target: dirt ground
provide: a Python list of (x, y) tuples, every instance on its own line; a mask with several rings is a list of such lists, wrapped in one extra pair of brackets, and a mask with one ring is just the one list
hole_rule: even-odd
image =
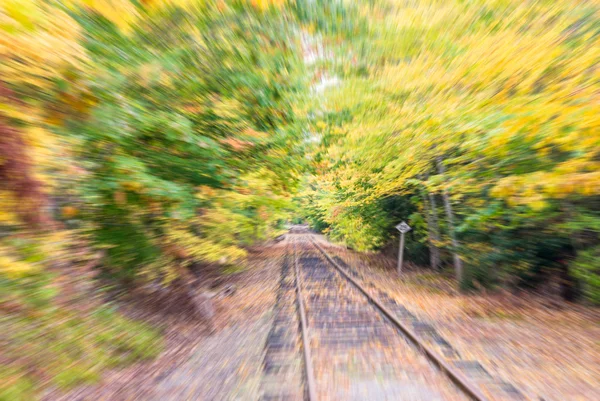
[(206, 322), (190, 313), (191, 306), (186, 298), (170, 299), (167, 304), (146, 298), (139, 301), (124, 302), (121, 308), (125, 313), (162, 328), (165, 338), (165, 349), (156, 360), (105, 373), (100, 383), (90, 386), (83, 386), (63, 394), (50, 390), (43, 398), (48, 401), (95, 400), (123, 401), (128, 400), (191, 400), (216, 401), (257, 399), (262, 371), (262, 362), (265, 340), (271, 325), (272, 313), (283, 247), (276, 244), (251, 250), (246, 269), (225, 278), (221, 284), (234, 285), (236, 290), (232, 295), (214, 297), (216, 316), (212, 332)]
[[(399, 279), (394, 269), (395, 261), (379, 257), (367, 257), (330, 244), (321, 239), (328, 252), (339, 257), (359, 273), (358, 279), (373, 291), (381, 290), (418, 317), (420, 321), (430, 324), (466, 360), (477, 360), (492, 375), (513, 385), (528, 399), (537, 401), (590, 400), (600, 399), (600, 311), (580, 305), (552, 302), (530, 295), (519, 297), (506, 293), (479, 295), (460, 294), (455, 290), (451, 278), (427, 271), (409, 272)], [(65, 394), (47, 393), (44, 400), (187, 400), (250, 400), (259, 398), (265, 342), (271, 325), (282, 257), (286, 249), (285, 242), (251, 251), (247, 269), (229, 276), (224, 282), (235, 285), (236, 291), (230, 295), (216, 298), (217, 318), (212, 332), (206, 322), (191, 315), (185, 299), (171, 299), (169, 305), (153, 302), (125, 304), (122, 309), (163, 328), (167, 346), (157, 360), (106, 373), (100, 383), (75, 389)]]
[(312, 364), (315, 374), (315, 386), (318, 400), (347, 401), (464, 401), (470, 399), (416, 347), (370, 303), (368, 299), (335, 269), (310, 242), (308, 234), (298, 238), (299, 259), (298, 264), (305, 302), (308, 325), (311, 335)]
[(491, 373), (514, 385), (529, 399), (538, 401), (589, 400), (600, 400), (600, 309), (565, 302), (559, 303), (531, 295), (516, 296), (508, 293), (477, 295), (465, 295), (457, 292), (450, 278), (430, 271), (408, 272), (401, 278), (395, 273), (395, 261), (380, 257), (367, 257), (330, 244), (328, 252), (338, 256), (359, 271), (361, 280), (373, 289), (381, 289), (423, 321), (430, 324), (466, 359), (477, 360)]

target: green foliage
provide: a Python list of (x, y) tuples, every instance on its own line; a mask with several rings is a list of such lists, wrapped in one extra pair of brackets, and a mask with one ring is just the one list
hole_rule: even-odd
[[(286, 2), (274, 0), (198, 1), (143, 1), (115, 0), (52, 2), (37, 0), (22, 2), (9, 0), (0, 4), (0, 137), (0, 276), (2, 327), (9, 365), (0, 372), (1, 399), (32, 399), (41, 386), (69, 387), (98, 380), (104, 369), (155, 356), (161, 349), (155, 330), (126, 319), (107, 306), (73, 294), (73, 288), (93, 286), (93, 273), (68, 271), (86, 266), (93, 252), (104, 255), (98, 263), (108, 276), (126, 281), (163, 279), (167, 283), (185, 273), (181, 268), (197, 262), (239, 266), (246, 253), (244, 246), (278, 235), (293, 206), (291, 200), (302, 165), (300, 143), (303, 121), (297, 118), (295, 107), (306, 93), (298, 16)], [(44, 239), (44, 228), (57, 234)]]
[[(90, 302), (91, 293), (86, 293), (87, 301), (71, 297), (58, 274), (41, 271), (14, 279), (0, 273), (0, 284), (2, 313), (3, 355), (12, 362), (0, 368), (0, 400), (36, 400), (40, 387), (49, 385), (64, 389), (98, 381), (102, 371), (108, 368), (127, 365), (134, 362), (155, 357), (161, 351), (162, 343), (158, 332), (148, 326), (125, 318), (107, 305), (88, 307), (76, 304)], [(64, 304), (66, 298), (76, 306)], [(70, 282), (69, 286), (79, 285)], [(86, 279), (78, 279), (83, 283)]]
[[(475, 2), (445, 2), (427, 1), (414, 3), (378, 1), (356, 8), (367, 20), (365, 29), (348, 38), (322, 30), (322, 44), (329, 55), (327, 74), (317, 69), (317, 75), (338, 74), (339, 84), (325, 90), (308, 115), (312, 130), (319, 139), (311, 150), (312, 170), (305, 191), (305, 216), (326, 227), (333, 239), (364, 249), (379, 247), (393, 238), (389, 226), (405, 219), (418, 227), (410, 241), (441, 250), (443, 265), (453, 264), (452, 255), (455, 251), (466, 265), (463, 287), (505, 285), (535, 286), (566, 269), (579, 270), (594, 258), (588, 251), (598, 240), (599, 139), (597, 114), (593, 111), (598, 84), (595, 74), (598, 54), (594, 47), (599, 7), (589, 4), (499, 2), (486, 0)], [(594, 287), (595, 270), (585, 267), (589, 274), (577, 273), (588, 292)], [(387, 209), (383, 200), (395, 197), (404, 199), (395, 208)], [(408, 259), (423, 262), (426, 258), (418, 251)], [(451, 224), (445, 206), (446, 196), (454, 218)], [(451, 233), (456, 233), (459, 247), (451, 247)], [(430, 228), (443, 234), (434, 240)], [(430, 207), (430, 194), (437, 208)]]
[(263, 9), (264, 2), (254, 7), (244, 2), (188, 7), (175, 3), (131, 12), (131, 22), (103, 10), (74, 9), (73, 16), (83, 29), (83, 42), (91, 67), (69, 81), (60, 80), (60, 95), (55, 108), (72, 107), (58, 101), (65, 96), (88, 104), (82, 112), (67, 118), (53, 131), (70, 140), (85, 178), (77, 190), (81, 205), (80, 219), (90, 223), (89, 231), (96, 244), (107, 251), (106, 265), (112, 274), (130, 280), (155, 270), (173, 276), (178, 262), (233, 260), (245, 255), (239, 247), (270, 236), (289, 203), (285, 199), (295, 186), (296, 166), (288, 156), (298, 138), (292, 103), (302, 92), (303, 82), (296, 26), (285, 8)]
[(587, 249), (580, 253), (575, 260), (574, 259), (571, 266), (577, 278), (579, 278), (584, 284), (584, 292), (587, 298), (592, 302), (596, 304), (600, 304), (600, 272), (598, 264), (598, 260), (600, 260), (600, 247), (594, 247), (596, 248)]

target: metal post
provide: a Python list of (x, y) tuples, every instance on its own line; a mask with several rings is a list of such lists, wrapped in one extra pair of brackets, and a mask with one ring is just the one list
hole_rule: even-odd
[(397, 265), (398, 274), (401, 274), (402, 272), (403, 259), (404, 239), (404, 234), (405, 233), (401, 232), (400, 237), (399, 251), (398, 258), (398, 267)]
[(400, 239), (397, 271), (398, 269), (398, 275), (402, 273), (403, 258), (404, 242), (404, 237), (405, 233), (411, 230), (411, 227), (403, 221), (399, 224), (394, 227), (401, 233)]

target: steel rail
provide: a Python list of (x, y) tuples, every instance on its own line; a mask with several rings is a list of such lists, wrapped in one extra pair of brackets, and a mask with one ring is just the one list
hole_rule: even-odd
[(465, 393), (471, 398), (476, 401), (488, 401), (487, 397), (467, 379), (464, 375), (449, 364), (437, 353), (423, 342), (416, 333), (397, 318), (394, 313), (384, 306), (378, 299), (373, 296), (356, 280), (341, 266), (320, 246), (309, 236), (310, 243), (318, 249), (332, 265), (336, 268), (338, 272), (355, 286), (359, 291), (363, 293), (376, 308), (383, 314), (399, 329), (408, 337), (415, 346), (424, 352), (428, 359), (438, 367), (443, 372)]
[(310, 341), (306, 313), (304, 307), (304, 298), (302, 293), (300, 273), (299, 269), (296, 245), (296, 240), (293, 243), (293, 253), (294, 267), (296, 278), (295, 282), (296, 284), (297, 299), (301, 325), (301, 330), (304, 355), (304, 362), (306, 374), (306, 379), (308, 394), (308, 401), (317, 401), (315, 381), (310, 348)]

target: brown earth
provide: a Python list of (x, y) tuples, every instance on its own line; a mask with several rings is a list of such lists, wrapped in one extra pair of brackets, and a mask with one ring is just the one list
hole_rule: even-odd
[(467, 359), (477, 360), (490, 372), (513, 384), (530, 399), (538, 401), (589, 400), (600, 399), (600, 309), (524, 293), (517, 295), (506, 292), (479, 294), (461, 294), (456, 290), (456, 286), (450, 275), (435, 273), (430, 270), (416, 269), (399, 277), (395, 271), (396, 261), (379, 255), (363, 255), (338, 247), (329, 245), (327, 251), (333, 255), (337, 255), (360, 272), (363, 281), (382, 290), (413, 313), (421, 320), (433, 325), (442, 336)]
[[(270, 324), (267, 322), (275, 299), (275, 290), (282, 247), (276, 246), (255, 247), (250, 251), (246, 270), (219, 279), (219, 288), (212, 289), (217, 295), (213, 298), (216, 314), (212, 330), (206, 321), (194, 314), (192, 304), (187, 297), (167, 294), (163, 297), (149, 297), (145, 294), (132, 293), (125, 299), (119, 300), (121, 313), (161, 328), (165, 339), (165, 349), (156, 360), (104, 373), (100, 383), (89, 386), (83, 386), (62, 394), (57, 391), (48, 391), (43, 399), (49, 401), (84, 400), (109, 400), (113, 401), (139, 399), (175, 400), (184, 399), (220, 400), (229, 399), (236, 392), (258, 391), (258, 382), (262, 373), (261, 354)], [(216, 275), (208, 273), (199, 285), (208, 286)], [(231, 286), (235, 288), (233, 294), (219, 295), (220, 288)]]

